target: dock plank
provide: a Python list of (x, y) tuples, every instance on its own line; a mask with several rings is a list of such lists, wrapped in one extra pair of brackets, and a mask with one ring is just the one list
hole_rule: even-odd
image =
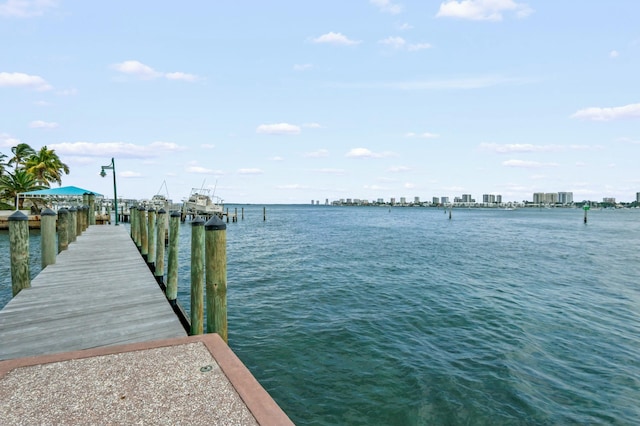
[(102, 225), (89, 227), (69, 248), (58, 255), (55, 264), (49, 265), (32, 280), (31, 288), (23, 290), (0, 311), (0, 360), (124, 344), (187, 336), (185, 332), (123, 225), (119, 227)]

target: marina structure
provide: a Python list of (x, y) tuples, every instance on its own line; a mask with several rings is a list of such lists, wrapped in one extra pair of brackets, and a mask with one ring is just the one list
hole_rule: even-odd
[[(154, 229), (154, 216), (141, 207), (134, 217), (131, 239), (125, 227), (89, 225), (89, 211), (73, 216), (64, 208), (56, 213), (48, 209), (42, 213), (44, 218), (53, 220), (54, 226), (42, 228), (43, 250), (50, 253), (49, 242), (56, 239), (64, 243), (58, 246), (59, 254), (52, 258), (43, 252), (43, 269), (33, 280), (29, 279), (28, 218), (18, 211), (10, 216), (11, 262), (13, 298), (0, 312), (0, 410), (3, 414), (3, 424), (85, 423), (108, 424), (164, 423), (266, 425), (293, 424), (225, 343), (226, 334), (187, 335), (185, 324), (158, 285), (159, 265), (148, 251), (154, 233), (162, 234), (163, 228)], [(220, 232), (224, 227), (215, 223), (211, 229)], [(145, 238), (139, 233), (147, 229)]]

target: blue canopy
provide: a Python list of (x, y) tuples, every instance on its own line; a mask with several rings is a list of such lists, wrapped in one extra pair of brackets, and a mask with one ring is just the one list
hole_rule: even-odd
[(86, 193), (96, 195), (94, 196), (102, 197), (103, 195), (98, 193), (74, 186), (67, 186), (65, 187), (51, 188), (26, 192), (18, 194), (22, 197), (28, 196), (26, 197), (62, 196), (60, 197), (69, 196), (81, 196)]

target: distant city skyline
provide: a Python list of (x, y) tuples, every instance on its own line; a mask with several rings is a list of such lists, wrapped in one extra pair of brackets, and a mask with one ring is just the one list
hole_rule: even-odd
[(449, 0), (432, 1), (404, 0), (214, 2), (197, 0), (186, 3), (141, 1), (83, 2), (60, 0), (0, 0), (0, 35), (3, 41), (0, 75), (0, 152), (7, 155), (18, 142), (53, 149), (72, 170), (61, 181), (110, 196), (113, 183), (98, 174), (114, 157), (120, 197), (149, 198), (160, 191), (178, 202), (189, 195), (192, 188), (207, 187), (228, 203), (308, 203), (310, 199), (420, 197), (501, 194), (504, 201), (520, 201), (553, 188), (573, 192), (575, 200), (630, 199), (640, 190), (640, 93), (637, 89), (640, 69), (640, 1), (585, 2)]

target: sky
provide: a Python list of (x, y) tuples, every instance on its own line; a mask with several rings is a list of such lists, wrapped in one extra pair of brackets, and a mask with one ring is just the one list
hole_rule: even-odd
[(636, 0), (583, 1), (529, 0), (368, 0), (172, 1), (0, 0), (0, 152), (8, 156), (18, 142), (53, 149), (72, 171), (61, 182), (113, 196), (112, 174), (100, 178), (101, 166), (115, 161), (118, 197), (144, 199), (159, 193), (180, 202), (193, 188), (208, 187), (227, 203), (298, 203), (355, 198), (364, 200), (472, 196), (481, 202), (483, 194), (501, 194), (504, 201), (532, 200), (535, 192), (573, 192), (575, 201), (614, 197), (619, 201), (633, 201), (640, 190), (640, 2)]

